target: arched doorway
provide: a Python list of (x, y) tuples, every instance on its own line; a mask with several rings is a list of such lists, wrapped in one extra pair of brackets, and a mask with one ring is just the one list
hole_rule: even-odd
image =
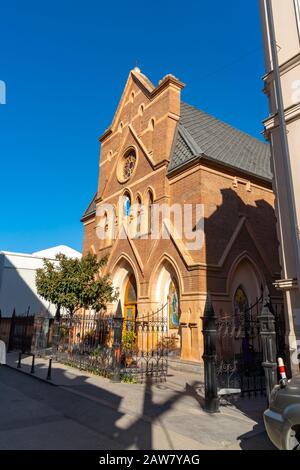
[(125, 287), (124, 298), (123, 313), (124, 311), (124, 323), (127, 323), (127, 327), (131, 324), (133, 331), (134, 329), (137, 313), (137, 289), (135, 277), (132, 273), (128, 279)]
[(237, 289), (234, 298), (234, 312), (235, 334), (235, 352), (240, 354), (246, 367), (255, 367), (255, 357), (261, 353), (261, 348), (258, 331), (257, 309), (250, 304), (246, 292), (241, 284)]
[(156, 304), (156, 310), (159, 314), (163, 325), (164, 332), (168, 337), (168, 344), (169, 350), (172, 350), (172, 354), (180, 354), (181, 348), (180, 309), (180, 285), (178, 281), (178, 276), (175, 269), (171, 263), (166, 260), (164, 260), (159, 266), (152, 280), (153, 289), (152, 292), (152, 298)]
[(230, 310), (224, 312), (219, 324), (218, 341), (217, 346), (219, 359), (238, 364), (242, 364), (243, 369), (254, 366), (256, 358), (260, 355), (260, 346), (257, 317), (259, 310), (259, 301), (261, 294), (260, 286), (263, 282), (263, 278), (255, 264), (248, 256), (244, 256), (235, 262), (228, 277), (228, 284), (230, 295)]

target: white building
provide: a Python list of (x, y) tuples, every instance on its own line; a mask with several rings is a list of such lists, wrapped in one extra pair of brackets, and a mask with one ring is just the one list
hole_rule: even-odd
[(13, 311), (15, 310), (16, 315), (21, 315), (29, 311), (30, 315), (35, 315), (43, 313), (50, 313), (53, 317), (57, 307), (41, 298), (37, 293), (35, 282), (36, 272), (37, 269), (43, 267), (43, 258), (54, 260), (56, 254), (62, 253), (71, 258), (81, 258), (81, 253), (67, 246), (62, 245), (30, 254), (12, 252), (0, 251), (0, 305), (1, 315), (4, 317), (12, 316)]
[[(260, 0), (265, 59), (266, 74), (264, 78), (264, 90), (269, 100), (270, 116), (264, 121), (266, 138), (270, 141), (272, 151), (273, 169), (274, 178), (273, 185), (276, 196), (276, 208), (278, 237), (280, 241), (280, 257), (282, 270), (281, 277), (276, 283), (276, 287), (284, 292), (286, 307), (286, 342), (289, 347), (291, 358), (296, 358), (296, 351), (300, 352), (300, 0)], [(300, 370), (296, 359), (292, 359), (292, 369), (296, 371)]]

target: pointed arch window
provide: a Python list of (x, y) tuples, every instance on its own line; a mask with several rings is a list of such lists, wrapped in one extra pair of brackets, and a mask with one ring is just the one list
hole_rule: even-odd
[(148, 232), (151, 233), (152, 233), (153, 227), (153, 206), (154, 200), (152, 191), (149, 190), (148, 195)]
[(234, 304), (235, 314), (240, 315), (244, 313), (248, 310), (249, 306), (249, 303), (248, 298), (242, 286), (239, 286), (236, 291), (235, 293), (234, 300)]
[(135, 329), (135, 322), (137, 314), (137, 288), (136, 281), (134, 275), (131, 275), (128, 280), (125, 291), (124, 306), (124, 325), (123, 334), (127, 332)]
[(126, 217), (130, 216), (131, 210), (131, 199), (129, 193), (125, 193), (123, 197), (124, 200), (123, 203), (124, 216)]
[(104, 232), (107, 234), (109, 228), (108, 219), (108, 215), (106, 211), (104, 214), (103, 220), (103, 224)]
[(140, 196), (137, 196), (136, 203), (136, 236), (138, 236), (141, 234), (142, 220), (142, 202)]
[(236, 291), (234, 297), (234, 318), (236, 339), (247, 338), (249, 335), (251, 327), (251, 321), (249, 309), (249, 301), (244, 289), (242, 286), (239, 286)]
[(132, 275), (131, 275), (128, 280), (126, 287), (125, 298), (125, 305), (130, 304), (136, 304), (137, 302), (137, 289), (135, 277)]

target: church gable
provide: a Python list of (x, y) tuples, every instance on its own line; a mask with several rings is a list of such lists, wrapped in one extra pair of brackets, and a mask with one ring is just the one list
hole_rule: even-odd
[(123, 140), (120, 145), (118, 155), (107, 165), (100, 181), (100, 187), (102, 186), (103, 190), (101, 197), (103, 199), (123, 189), (127, 183), (130, 184), (141, 179), (147, 174), (154, 172), (155, 164), (151, 153), (143, 142), (138, 136), (133, 127), (129, 124), (124, 131)]
[(156, 88), (136, 67), (130, 74), (110, 128), (100, 137), (101, 144), (100, 173), (98, 192), (98, 199), (108, 197), (123, 187), (126, 182), (119, 178), (118, 167), (130, 147), (136, 151), (136, 167), (131, 182), (145, 176), (149, 173), (169, 163), (171, 150), (174, 138), (177, 123), (180, 116), (180, 92), (184, 85), (172, 76), (166, 76)]

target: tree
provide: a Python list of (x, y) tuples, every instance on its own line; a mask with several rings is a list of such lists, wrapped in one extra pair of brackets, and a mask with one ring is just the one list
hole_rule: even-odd
[(78, 310), (91, 308), (98, 312), (106, 309), (107, 303), (113, 302), (117, 297), (111, 282), (109, 274), (105, 275), (101, 275), (101, 271), (107, 262), (107, 257), (102, 258), (98, 261), (96, 255), (90, 254), (80, 259), (67, 258), (64, 254), (57, 254), (54, 261), (44, 260), (44, 264), (43, 268), (38, 269), (36, 275), (36, 285), (38, 294), (46, 300), (56, 305), (58, 309), (63, 308), (67, 311), (71, 319)]

